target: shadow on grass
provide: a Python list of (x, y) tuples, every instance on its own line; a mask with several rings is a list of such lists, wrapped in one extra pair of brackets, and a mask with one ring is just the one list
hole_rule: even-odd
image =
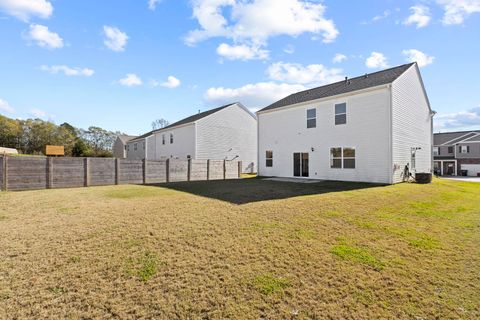
[(195, 182), (180, 182), (156, 185), (157, 186), (188, 193), (204, 197), (211, 198), (240, 205), (255, 202), (270, 200), (285, 199), (293, 197), (308, 195), (314, 195), (378, 187), (380, 184), (343, 182), (335, 181), (323, 181), (316, 183), (300, 183), (273, 181), (265, 180), (261, 178), (253, 178), (249, 179), (199, 181)]

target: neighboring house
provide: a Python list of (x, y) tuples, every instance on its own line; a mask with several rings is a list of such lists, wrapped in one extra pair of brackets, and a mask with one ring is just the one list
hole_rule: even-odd
[(468, 131), (441, 133), (434, 134), (434, 145), (433, 149), (434, 161), (434, 170), (437, 175), (460, 175), (462, 170), (466, 170), (468, 176), (478, 176), (480, 173), (480, 130)]
[(159, 160), (170, 158), (207, 160), (205, 159), (220, 160), (242, 160), (243, 172), (256, 172), (255, 164), (257, 157), (257, 117), (240, 103), (233, 103), (191, 116), (170, 125), (164, 128), (149, 132), (128, 142), (127, 147), (127, 159), (136, 159)]
[(433, 115), (417, 63), (412, 63), (319, 87), (293, 94), (257, 112), (259, 129), (259, 176), (298, 177), (317, 179), (368, 182), (391, 184), (404, 181), (407, 165), (411, 173), (421, 172), (432, 173), (432, 119)]
[(113, 145), (113, 157), (118, 158), (126, 158), (126, 156), (127, 142), (135, 138), (135, 136), (123, 135), (119, 135), (115, 141)]

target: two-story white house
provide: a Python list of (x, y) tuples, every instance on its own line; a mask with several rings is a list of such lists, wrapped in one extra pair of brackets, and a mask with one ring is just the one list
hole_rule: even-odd
[(410, 172), (432, 172), (432, 121), (433, 115), (417, 63), (411, 63), (339, 82), (293, 94), (258, 111), (259, 149), (258, 173), (262, 176), (290, 177), (392, 184), (403, 181), (407, 165)]
[(196, 114), (181, 120), (161, 129), (149, 132), (129, 141), (127, 145), (127, 159), (161, 160), (171, 158), (181, 159), (216, 160), (241, 160), (244, 172), (256, 172), (257, 150), (257, 117), (240, 103), (234, 103)]

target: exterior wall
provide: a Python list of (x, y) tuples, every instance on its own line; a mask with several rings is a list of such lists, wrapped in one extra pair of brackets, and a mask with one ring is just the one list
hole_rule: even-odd
[[(150, 139), (152, 140), (147, 144), (148, 154), (148, 160), (163, 160), (168, 158), (181, 159), (187, 159), (187, 155), (194, 159), (196, 155), (195, 150), (195, 123), (187, 125), (155, 133)], [(173, 133), (174, 139), (173, 145), (170, 142), (170, 134)], [(162, 144), (162, 135), (165, 135), (165, 145)]]
[(457, 160), (457, 174), (460, 174), (461, 169), (462, 170), (468, 170), (468, 175), (471, 176), (477, 176), (477, 173), (480, 173), (480, 157), (478, 158), (458, 159)]
[(415, 172), (432, 172), (432, 120), (427, 98), (424, 93), (419, 73), (416, 66), (412, 66), (392, 84), (392, 138), (393, 182), (395, 183), (403, 181), (403, 169), (409, 163), (411, 167), (411, 148), (422, 148), (416, 152), (416, 170), (411, 170)]
[(126, 146), (121, 139), (117, 137), (117, 138), (114, 143), (112, 151), (113, 151), (113, 157), (118, 158), (126, 158)]
[[(456, 145), (455, 144), (456, 152), (456, 158), (459, 159), (473, 159), (480, 158), (480, 143), (474, 143), (476, 142), (469, 143), (463, 142), (465, 143), (460, 143)], [(469, 148), (469, 152), (467, 153), (460, 153), (460, 152), (459, 148), (462, 146), (468, 146)]]
[[(131, 141), (127, 143), (127, 154), (126, 158), (130, 160), (141, 160), (146, 158), (146, 141), (147, 140), (143, 139), (141, 140)], [(137, 150), (135, 150), (135, 143), (137, 146)]]
[[(384, 87), (332, 98), (333, 99), (311, 101), (287, 108), (258, 114), (259, 136), (259, 175), (267, 176), (293, 177), (293, 152), (304, 152), (309, 153), (309, 178), (319, 179), (383, 183), (391, 183), (390, 135), (390, 91)], [(330, 166), (330, 147), (356, 147), (356, 169), (335, 169)], [(335, 125), (335, 104), (347, 102), (347, 125)], [(306, 129), (306, 109), (317, 108), (317, 118), (316, 128)], [(273, 150), (273, 167), (266, 167), (265, 159), (267, 150)]]
[(196, 159), (235, 160), (242, 160), (243, 172), (256, 172), (257, 152), (257, 121), (255, 117), (239, 105), (235, 104), (198, 121), (196, 131), (197, 136)]

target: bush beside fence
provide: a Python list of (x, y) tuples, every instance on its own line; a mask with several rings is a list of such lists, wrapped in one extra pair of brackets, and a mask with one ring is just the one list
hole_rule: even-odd
[(211, 160), (197, 160), (191, 159), (187, 160), (169, 159), (160, 161), (134, 160), (107, 158), (80, 158), (26, 157), (16, 157), (2, 156), (0, 160), (0, 184), (1, 190), (28, 190), (58, 188), (82, 187), (121, 184), (152, 184), (174, 182), (231, 179), (239, 179), (241, 172), (241, 161)]

